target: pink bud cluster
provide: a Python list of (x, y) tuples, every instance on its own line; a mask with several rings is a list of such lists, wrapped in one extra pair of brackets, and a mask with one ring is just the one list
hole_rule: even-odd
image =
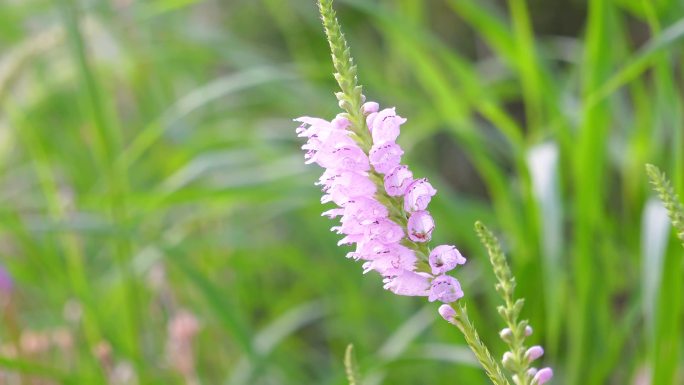
[[(367, 127), (369, 135), (356, 135), (346, 114), (341, 114), (331, 121), (309, 117), (302, 117), (295, 120), (301, 123), (296, 132), (300, 136), (308, 139), (304, 146), (306, 163), (315, 163), (326, 169), (318, 182), (324, 193), (321, 203), (332, 202), (339, 206), (322, 214), (331, 218), (341, 216), (341, 224), (331, 229), (344, 236), (339, 245), (356, 244), (356, 250), (347, 255), (351, 258), (363, 261), (364, 274), (374, 269), (384, 277), (384, 288), (398, 295), (415, 296), (427, 296), (430, 301), (453, 302), (463, 296), (459, 281), (445, 274), (466, 261), (454, 246), (442, 245), (430, 251), (425, 245), (431, 238), (435, 223), (427, 208), (436, 191), (426, 179), (415, 179), (406, 165), (400, 164), (403, 151), (396, 141), (405, 119), (397, 115), (394, 108), (380, 110), (377, 103), (369, 102), (362, 105)], [(372, 143), (363, 143), (363, 136), (370, 136)], [(368, 154), (361, 148), (370, 147)]]
[[(529, 377), (530, 381), (525, 383), (529, 383), (532, 385), (541, 385), (549, 381), (553, 377), (553, 372), (551, 368), (547, 367), (540, 369), (532, 367), (525, 372), (525, 375)], [(527, 349), (523, 355), (523, 359), (526, 366), (544, 355), (544, 349), (538, 344)], [(512, 362), (515, 361), (515, 357), (513, 353), (509, 351), (504, 353), (502, 362), (505, 367), (509, 367)], [(509, 328), (505, 328), (500, 331), (500, 336), (504, 341), (509, 342), (513, 337), (513, 331)], [(528, 324), (524, 330), (524, 336), (527, 337), (531, 335), (533, 330)], [(519, 385), (522, 383), (517, 375), (513, 375), (514, 384)]]

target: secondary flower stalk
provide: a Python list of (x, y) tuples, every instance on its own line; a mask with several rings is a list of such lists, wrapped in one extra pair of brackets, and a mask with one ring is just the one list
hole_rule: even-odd
[(497, 281), (496, 290), (504, 300), (504, 304), (498, 307), (499, 313), (507, 325), (500, 333), (502, 340), (507, 343), (509, 350), (503, 356), (502, 365), (513, 373), (512, 379), (516, 385), (541, 385), (550, 380), (553, 374), (552, 369), (547, 367), (540, 370), (530, 367), (531, 363), (541, 357), (545, 350), (540, 346), (534, 346), (527, 348), (524, 343), (525, 339), (534, 332), (526, 320), (520, 321), (518, 319), (524, 303), (522, 299), (515, 299), (514, 294), (516, 283), (507, 261), (495, 236), (481, 223), (477, 221), (475, 228), (483, 244), (487, 248)]

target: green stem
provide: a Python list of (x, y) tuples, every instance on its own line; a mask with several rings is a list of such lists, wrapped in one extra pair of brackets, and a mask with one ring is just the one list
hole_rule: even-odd
[(463, 334), (467, 343), (484, 369), (486, 373), (494, 385), (510, 385), (506, 377), (503, 373), (498, 363), (493, 357), (485, 345), (480, 338), (475, 327), (468, 317), (467, 310), (465, 306), (458, 304), (454, 308), (456, 314), (453, 320), (455, 324)]
[(514, 294), (516, 282), (509, 265), (498, 241), (494, 235), (480, 222), (476, 222), (475, 227), (477, 233), (488, 252), (493, 269), (498, 282), (496, 289), (504, 301), (504, 305), (498, 307), (498, 310), (511, 332), (510, 338), (504, 338), (504, 341), (508, 344), (509, 350), (513, 356), (511, 362), (505, 363), (506, 368), (509, 369), (518, 376), (519, 385), (529, 385), (530, 379), (527, 374), (530, 364), (525, 357), (526, 348), (524, 344), (526, 329), (528, 325), (527, 321), (517, 321), (524, 303), (524, 299), (515, 299)]

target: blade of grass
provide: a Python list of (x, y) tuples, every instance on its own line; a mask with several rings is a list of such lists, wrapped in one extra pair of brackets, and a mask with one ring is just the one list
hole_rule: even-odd
[[(71, 232), (58, 234), (57, 239), (65, 258), (65, 265), (61, 270), (68, 281), (77, 299), (85, 305), (83, 325), (88, 346), (91, 352), (102, 339), (98, 319), (98, 312), (94, 306), (95, 300), (85, 267), (85, 258), (79, 239), (76, 234)], [(5, 111), (16, 127), (16, 132), (27, 150), (31, 155), (33, 169), (38, 178), (39, 184), (47, 204), (48, 213), (53, 222), (60, 223), (67, 219), (67, 215), (60, 197), (59, 187), (44, 148), (44, 144), (36, 134), (28, 119), (11, 103), (5, 102)], [(99, 363), (90, 355), (89, 368), (95, 376), (103, 376)]]
[[(569, 384), (583, 383), (590, 385), (603, 383), (604, 379), (596, 378), (598, 371), (594, 369), (597, 362), (596, 357), (600, 357), (603, 344), (598, 344), (606, 335), (602, 332), (609, 317), (608, 311), (609, 295), (606, 281), (599, 278), (612, 265), (605, 254), (597, 260), (597, 254), (607, 238), (607, 228), (602, 225), (602, 218), (606, 216), (604, 203), (606, 194), (604, 181), (606, 177), (606, 146), (608, 130), (608, 111), (606, 105), (602, 103), (585, 107), (573, 157), (574, 161), (573, 179), (576, 195), (574, 218), (576, 222), (576, 233), (573, 254), (573, 277), (576, 287), (576, 306), (572, 311), (573, 317), (570, 322), (573, 326), (570, 338), (568, 364), (569, 368), (568, 379)], [(611, 34), (612, 6), (606, 0), (597, 0), (589, 2), (589, 12), (586, 35), (587, 42), (583, 58), (582, 89), (583, 97), (588, 98), (607, 76), (611, 63), (612, 48), (616, 45)]]
[[(88, 113), (93, 122), (94, 134), (93, 156), (107, 181), (105, 193), (107, 215), (122, 228), (128, 228), (128, 219), (127, 198), (129, 187), (127, 168), (119, 167), (113, 162), (115, 154), (122, 149), (122, 138), (116, 115), (109, 111), (107, 95), (103, 91), (92, 65), (81, 26), (81, 11), (74, 0), (55, 0), (62, 14), (64, 25), (81, 80)], [(123, 296), (126, 306), (121, 310), (124, 320), (117, 330), (116, 336), (120, 339), (119, 343), (128, 356), (132, 358), (137, 370), (145, 378), (146, 369), (138, 341), (140, 334), (139, 326), (143, 323), (139, 311), (138, 289), (129, 262), (132, 255), (132, 247), (128, 237), (113, 237), (109, 243), (117, 267), (124, 277)]]

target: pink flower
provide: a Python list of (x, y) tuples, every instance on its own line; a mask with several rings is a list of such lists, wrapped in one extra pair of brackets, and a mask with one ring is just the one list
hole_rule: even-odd
[(377, 257), (363, 264), (364, 274), (371, 270), (374, 270), (385, 276), (396, 274), (405, 271), (414, 271), (417, 260), (415, 252), (401, 245), (396, 244), (388, 247), (382, 254), (376, 254)]
[(416, 180), (407, 187), (407, 190), (404, 196), (404, 207), (405, 211), (410, 212), (422, 210), (426, 209), (432, 197), (436, 194), (436, 190), (432, 186), (425, 178)]
[(463, 296), (464, 294), (457, 279), (447, 275), (441, 275), (434, 279), (431, 284), (428, 300), (431, 302), (438, 300), (444, 303), (450, 303), (454, 302)]
[(432, 269), (432, 273), (436, 275), (443, 274), (453, 269), (458, 265), (465, 264), (466, 260), (454, 246), (448, 245), (440, 245), (432, 250), (429, 256), (429, 263)]
[(323, 183), (326, 194), (320, 199), (323, 204), (331, 201), (341, 206), (354, 199), (360, 197), (368, 197), (373, 195), (376, 190), (375, 184), (366, 176), (350, 171), (344, 171), (336, 172), (334, 171), (327, 175), (327, 179)]
[(532, 381), (532, 385), (541, 385), (549, 381), (553, 376), (553, 372), (551, 368), (547, 367), (538, 371), (534, 376)]
[(397, 274), (386, 278), (382, 281), (385, 283), (384, 288), (398, 295), (409, 296), (427, 296), (430, 286), (430, 276), (425, 273), (418, 273), (411, 271), (405, 270)]
[(322, 167), (330, 169), (355, 171), (356, 172), (365, 172), (370, 170), (370, 166), (368, 157), (365, 154), (356, 144), (351, 145), (346, 145), (332, 149), (319, 150), (319, 151), (309, 159)]
[(416, 211), (409, 217), (407, 226), (409, 239), (415, 242), (428, 242), (431, 238), (431, 234), (435, 226), (434, 221), (430, 214), (426, 211)]
[(381, 144), (377, 144), (372, 147), (369, 154), (370, 163), (372, 164), (376, 171), (382, 174), (386, 174), (387, 173), (399, 165), (403, 151), (395, 142), (386, 142)]
[(525, 352), (524, 357), (528, 362), (529, 362), (533, 361), (539, 358), (544, 354), (544, 349), (540, 346), (536, 345), (531, 347)]
[(408, 187), (413, 181), (413, 175), (407, 166), (399, 165), (386, 174), (384, 178), (384, 186), (386, 191), (389, 196), (400, 196), (404, 195)]
[(369, 224), (366, 229), (366, 238), (370, 240), (376, 240), (386, 244), (397, 243), (404, 238), (404, 232), (403, 228), (387, 218), (381, 218)]
[(394, 108), (389, 108), (378, 112), (372, 113), (367, 117), (367, 124), (370, 130), (374, 144), (381, 144), (387, 142), (395, 142), (398, 136), (399, 136), (401, 124), (405, 123), (406, 119), (397, 116)]

